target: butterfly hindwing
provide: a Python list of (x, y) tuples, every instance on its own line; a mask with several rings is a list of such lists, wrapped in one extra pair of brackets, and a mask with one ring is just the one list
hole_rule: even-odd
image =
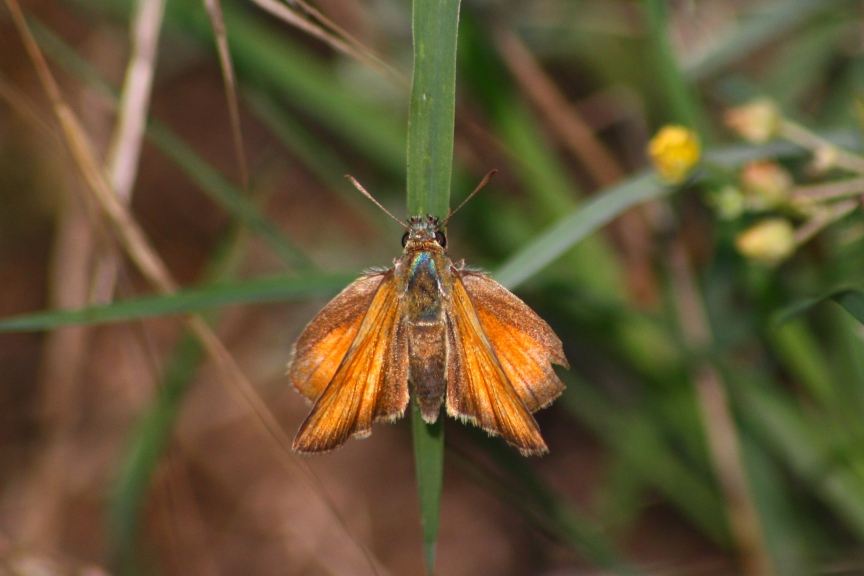
[[(407, 341), (402, 320), (401, 304), (392, 270), (379, 274), (378, 286), (369, 300), (367, 312), (358, 319), (350, 319), (342, 337), (354, 330), (355, 334), (346, 351), (330, 350), (332, 356), (321, 360), (318, 368), (298, 368), (298, 374), (311, 373), (310, 379), (305, 385), (305, 390), (323, 389), (316, 397), (314, 407), (295, 438), (294, 449), (300, 452), (321, 452), (333, 449), (345, 442), (352, 435), (363, 437), (369, 435), (374, 420), (393, 420), (403, 415), (408, 401), (407, 371), (408, 361)], [(335, 362), (336, 366), (329, 381), (321, 387), (321, 382)], [(371, 278), (357, 288), (367, 290), (375, 279)], [(366, 298), (357, 296), (358, 302)], [(361, 283), (367, 276), (354, 283)]]
[(459, 274), (454, 274), (447, 317), (448, 321), (448, 376), (446, 401), (448, 415), (471, 421), (491, 434), (501, 436), (524, 455), (544, 454), (548, 449), (532, 416), (513, 384), (509, 380), (492, 346), (491, 340), (484, 330), (477, 312)]
[(529, 411), (534, 412), (547, 406), (562, 393), (564, 386), (552, 367), (552, 363), (569, 368), (560, 340), (544, 320), (521, 300), (487, 275), (476, 270), (457, 270), (484, 331), (506, 376)]

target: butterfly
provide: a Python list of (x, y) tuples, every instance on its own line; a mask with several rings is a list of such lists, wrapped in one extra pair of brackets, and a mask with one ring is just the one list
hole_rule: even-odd
[[(525, 455), (538, 455), (549, 451), (532, 413), (551, 404), (565, 388), (550, 364), (569, 367), (559, 339), (546, 322), (517, 297), (480, 270), (450, 261), (445, 251), (447, 243), (443, 228), (455, 211), (442, 222), (430, 215), (410, 217), (406, 224), (393, 216), (352, 177), (352, 183), (406, 230), (402, 238), (403, 253), (389, 269), (370, 270), (343, 290), (312, 319), (293, 347), (287, 375), (299, 392), (314, 404), (310, 414), (302, 424), (293, 443), (293, 450), (303, 453), (327, 452), (341, 445), (352, 435), (359, 438), (370, 436), (373, 421), (393, 422), (403, 416), (412, 394), (426, 423), (435, 423), (444, 404), (447, 414), (501, 437)], [(457, 210), (489, 181), (494, 171), (488, 175)]]

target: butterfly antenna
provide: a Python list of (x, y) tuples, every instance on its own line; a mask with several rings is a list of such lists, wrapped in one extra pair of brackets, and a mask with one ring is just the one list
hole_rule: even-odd
[(486, 174), (474, 190), (462, 201), (460, 205), (447, 216), (441, 224), (442, 229), (453, 215), (454, 215), (470, 200), (481, 190), (486, 186), (491, 179), (498, 171), (497, 169), (493, 169)]
[(344, 176), (349, 179), (354, 186), (384, 212), (390, 217), (405, 228), (410, 228), (407, 224), (397, 218), (391, 213), (379, 202), (351, 175)]

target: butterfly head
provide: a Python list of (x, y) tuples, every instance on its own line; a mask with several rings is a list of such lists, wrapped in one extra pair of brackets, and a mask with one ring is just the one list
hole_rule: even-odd
[(402, 238), (402, 244), (406, 252), (415, 251), (444, 250), (446, 247), (446, 236), (440, 229), (441, 225), (437, 217), (429, 215), (424, 216), (416, 216), (409, 218), (407, 229)]

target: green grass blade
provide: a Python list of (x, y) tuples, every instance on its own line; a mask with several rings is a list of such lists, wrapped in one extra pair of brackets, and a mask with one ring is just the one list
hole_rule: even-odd
[(200, 288), (182, 290), (170, 295), (145, 297), (116, 302), (111, 304), (87, 307), (78, 309), (41, 312), (7, 318), (0, 321), (0, 332), (48, 330), (71, 324), (95, 324), (125, 321), (157, 316), (195, 313), (226, 306), (281, 301), (333, 295), (355, 277), (344, 274), (316, 274), (299, 277), (289, 277), (279, 276), (243, 282), (214, 284)]
[(651, 174), (643, 174), (615, 186), (585, 202), (580, 208), (561, 220), (510, 258), (495, 274), (495, 278), (501, 283), (511, 289), (523, 282), (551, 263), (575, 244), (609, 222), (629, 208), (651, 199), (657, 198), (669, 192), (669, 188), (663, 185)]
[(828, 363), (819, 349), (818, 341), (802, 318), (786, 322), (770, 333), (769, 338), (775, 352), (782, 361), (784, 366), (797, 383), (801, 385), (818, 401), (823, 405), (829, 404), (835, 396), (836, 390)]
[(864, 324), (864, 292), (857, 290), (845, 290), (833, 296), (832, 299), (851, 315), (859, 322)]
[(857, 289), (841, 288), (832, 290), (821, 296), (812, 298), (807, 298), (783, 308), (774, 315), (774, 325), (782, 324), (801, 314), (805, 313), (818, 304), (830, 299), (839, 305), (859, 322), (864, 324), (864, 291)]
[[(205, 353), (198, 339), (187, 330), (175, 346), (153, 403), (144, 413), (132, 433), (125, 452), (108, 512), (109, 543), (111, 557), (118, 563), (117, 574), (141, 574), (140, 538), (142, 514), (153, 479), (168, 445), (187, 391), (205, 357)], [(204, 275), (213, 284), (232, 280), (243, 259), (247, 238), (237, 224), (229, 230), (213, 254)], [(210, 314), (204, 319), (214, 325), (218, 320), (218, 314)]]
[[(460, 0), (414, 0), (412, 19), (414, 54), (414, 66), (409, 113), (408, 138), (407, 202), (410, 215), (429, 214), (444, 218), (448, 213), (453, 149), (455, 106), (456, 54)], [(443, 475), (443, 457), (444, 437), (441, 421), (432, 426), (425, 424), (416, 406), (413, 410), (413, 434), (427, 573), (434, 574), (434, 569)]]
[(437, 545), (437, 534), (439, 526), (441, 497), (443, 488), (443, 470), (444, 450), (443, 415), (431, 426), (423, 420), (417, 403), (412, 401), (412, 433), (423, 534), (425, 566), (428, 574), (434, 573), (435, 558)]
[(738, 400), (742, 415), (752, 429), (781, 456), (795, 475), (810, 485), (815, 495), (831, 508), (838, 518), (860, 539), (864, 538), (864, 484), (861, 470), (837, 457), (849, 449), (838, 444), (850, 441), (846, 438), (832, 437), (824, 423), (807, 414), (782, 392), (767, 382), (750, 379), (736, 383), (734, 392)]
[(415, 0), (413, 6), (414, 67), (409, 114), (408, 139), (408, 172), (407, 176), (408, 210), (413, 215), (429, 213), (439, 217), (446, 217), (449, 206), (449, 197), (452, 166), (455, 106), (456, 58), (457, 33), (459, 13), (459, 0)]
[[(591, 198), (510, 257), (493, 275), (499, 282), (511, 289), (519, 285), (553, 262), (573, 246), (632, 207), (668, 194), (674, 191), (659, 182), (652, 173), (642, 173), (607, 189)], [(801, 156), (801, 149), (784, 143), (779, 143), (759, 147), (749, 146), (731, 146), (710, 151), (705, 154), (705, 162), (725, 168), (736, 168), (748, 162), (773, 157), (787, 158)], [(831, 141), (846, 144), (857, 141), (853, 135), (845, 133), (830, 134)]]

